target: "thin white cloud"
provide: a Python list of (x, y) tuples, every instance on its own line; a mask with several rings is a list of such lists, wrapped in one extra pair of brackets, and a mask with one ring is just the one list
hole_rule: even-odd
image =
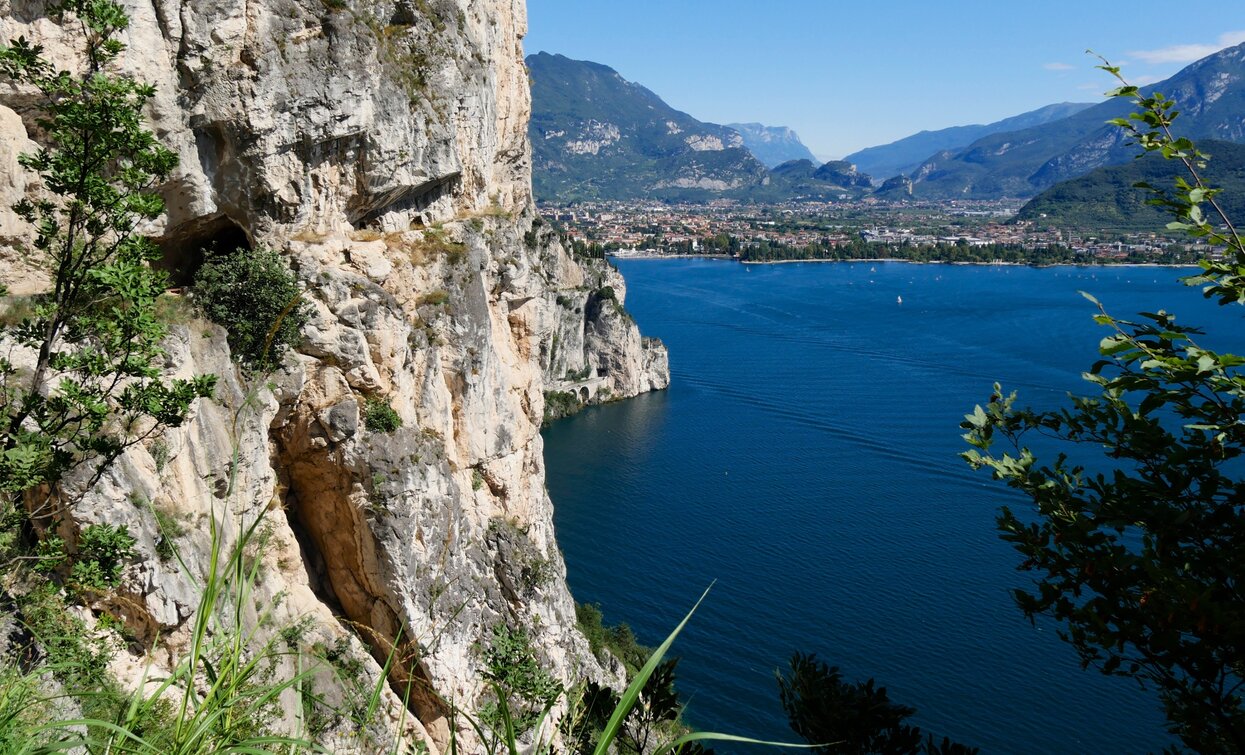
[(1054, 62), (1052, 63), (1047, 63), (1043, 65), (1044, 69), (1052, 71), (1067, 71), (1074, 70), (1075, 66), (1060, 62)]
[(1189, 63), (1205, 57), (1225, 48), (1245, 42), (1245, 30), (1222, 33), (1218, 38), (1217, 43), (1209, 44), (1192, 44), (1174, 45), (1153, 50), (1133, 51), (1129, 54), (1149, 64), (1180, 63)]

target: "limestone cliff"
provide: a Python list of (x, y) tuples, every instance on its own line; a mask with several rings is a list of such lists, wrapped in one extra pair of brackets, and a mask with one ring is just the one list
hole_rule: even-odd
[[(207, 246), (267, 246), (285, 254), (315, 309), (303, 343), (273, 376), (247, 379), (231, 364), (222, 329), (197, 320), (174, 328), (167, 366), (176, 374), (215, 373), (222, 377), (215, 401), (199, 401), (191, 422), (122, 457), (70, 512), (71, 524), (126, 523), (139, 537), (143, 558), (128, 568), (124, 588), (107, 609), (123, 618), (145, 651), (117, 659), (121, 677), (149, 661), (166, 665), (177, 655), (197, 603), (195, 583), (207, 566), (209, 519), (220, 521), (226, 548), (262, 513), (253, 621), (269, 634), (297, 625), (296, 644), (332, 646), (353, 660), (360, 686), (382, 673), (376, 662), (400, 635), (406, 666), (390, 676), (395, 690), (414, 680), (408, 728), (435, 751), (448, 741), (448, 702), (472, 707), (482, 693), (480, 648), (498, 623), (524, 626), (533, 634), (543, 662), (562, 679), (603, 675), (578, 632), (553, 529), (539, 431), (547, 391), (567, 391), (596, 402), (665, 387), (669, 379), (664, 347), (641, 336), (623, 309), (622, 277), (604, 262), (573, 259), (535, 214), (530, 190), (529, 93), (521, 46), (526, 24), (523, 0), (125, 0), (132, 19), (123, 66), (159, 88), (150, 116), (155, 132), (181, 156), (179, 171), (163, 189), (170, 210), (155, 233), (176, 280), (188, 281)], [(15, 292), (37, 291), (47, 278), (21, 244), (30, 234), (6, 208), (33, 187), (14, 163), (37, 135), (31, 94), (4, 84), (0, 89), (0, 273)], [(71, 68), (77, 30), (50, 22), (40, 0), (0, 0), (0, 38), (32, 37)], [(367, 399), (387, 399), (404, 421), (392, 434), (367, 431), (359, 414)], [(176, 545), (188, 569), (161, 557), (155, 510), (181, 523)], [(374, 751), (377, 741), (328, 729), (323, 735), (334, 751)], [(375, 736), (383, 739), (402, 717), (400, 697), (390, 693)], [(339, 675), (319, 674), (326, 698), (353, 694)]]

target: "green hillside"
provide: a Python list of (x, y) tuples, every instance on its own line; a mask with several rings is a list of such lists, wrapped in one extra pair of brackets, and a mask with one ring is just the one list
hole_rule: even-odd
[[(1016, 216), (1016, 220), (1030, 220), (1041, 224), (1072, 229), (1135, 231), (1163, 228), (1170, 218), (1159, 208), (1146, 204), (1149, 193), (1132, 187), (1139, 181), (1163, 187), (1171, 186), (1175, 176), (1184, 174), (1181, 164), (1152, 155), (1121, 165), (1099, 168), (1079, 178), (1061, 183), (1045, 191), (1027, 203)], [(1217, 199), (1232, 218), (1245, 218), (1245, 145), (1207, 140), (1198, 146), (1212, 157), (1204, 174), (1208, 184), (1224, 189)]]
[(533, 112), (529, 128), (533, 151), (533, 184), (538, 200), (560, 202), (596, 199), (631, 199), (706, 200), (763, 183), (768, 171), (745, 146), (741, 135), (729, 128), (701, 122), (669, 106), (651, 91), (624, 78), (607, 66), (540, 52), (527, 58), (532, 84)]

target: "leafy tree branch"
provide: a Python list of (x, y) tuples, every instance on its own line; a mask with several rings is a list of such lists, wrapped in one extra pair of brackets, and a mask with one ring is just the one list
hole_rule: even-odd
[[(1116, 319), (1088, 294), (1099, 311), (1094, 320), (1112, 331), (1100, 344), (1101, 358), (1084, 377), (1097, 391), (1056, 412), (1020, 408), (1000, 387), (962, 423), (971, 449), (962, 455), (973, 468), (984, 468), (1035, 503), (1032, 514), (1003, 507), (997, 521), (1002, 535), (1023, 557), (1018, 568), (1035, 576), (1033, 586), (1013, 592), (1020, 608), (1031, 620), (1041, 614), (1056, 619), (1083, 663), (1107, 674), (1131, 677), (1158, 690), (1172, 731), (1193, 751), (1214, 753), (1245, 752), (1245, 588), (1245, 480), (1240, 479), (1245, 436), (1245, 357), (1217, 352), (1200, 344), (1201, 330), (1179, 323), (1169, 312), (1142, 313), (1138, 322)], [(1169, 226), (1211, 243), (1215, 257), (1201, 262), (1202, 273), (1185, 280), (1225, 305), (1245, 302), (1245, 251), (1240, 236), (1199, 174), (1209, 156), (1170, 128), (1177, 114), (1174, 102), (1160, 93), (1144, 94), (1104, 61), (1102, 68), (1122, 82), (1112, 95), (1132, 99), (1138, 111), (1114, 121), (1144, 150), (1181, 163), (1188, 172), (1169, 189), (1137, 184), (1176, 218)], [(1074, 447), (1043, 465), (1025, 444), (1030, 432), (1052, 437)], [(1000, 440), (1008, 450), (994, 450)]]
[[(52, 276), (51, 290), (36, 297), (30, 315), (0, 332), (4, 353), (0, 358), (0, 484), (11, 518), (42, 512), (56, 497), (67, 474), (89, 464), (97, 475), (124, 450), (162, 427), (183, 422), (194, 399), (212, 395), (214, 375), (168, 381), (162, 375), (164, 326), (156, 316), (156, 300), (165, 292), (166, 278), (149, 265), (160, 253), (137, 229), (162, 215), (165, 205), (153, 189), (169, 177), (177, 158), (144, 126), (143, 110), (156, 89), (114, 70), (124, 46), (116, 36), (129, 26), (121, 5), (105, 0), (70, 0), (50, 7), (49, 16), (82, 32), (84, 69), (80, 74), (56, 68), (40, 46), (21, 37), (0, 48), (0, 76), (40, 96), (37, 121), (43, 144), (37, 151), (20, 156), (20, 164), (40, 177), (41, 195), (18, 202), (13, 210), (34, 228), (33, 248)], [(32, 500), (38, 490), (44, 498), (42, 505)]]

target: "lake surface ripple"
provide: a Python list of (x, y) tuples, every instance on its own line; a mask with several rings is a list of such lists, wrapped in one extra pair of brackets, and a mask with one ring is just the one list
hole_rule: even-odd
[(697, 727), (769, 739), (793, 740), (777, 698), (774, 675), (795, 650), (814, 652), (855, 680), (875, 676), (897, 702), (918, 708), (915, 724), (992, 753), (1132, 753), (1158, 750), (1170, 742), (1156, 698), (1130, 681), (1081, 670), (1075, 654), (1048, 623), (1028, 624), (1007, 592), (1026, 583), (1014, 552), (995, 535), (996, 507), (1025, 502), (962, 463), (959, 421), (1000, 382), (1031, 406), (1054, 407), (1085, 385), (1078, 376), (1094, 362), (1105, 329), (1093, 324), (1094, 307), (1076, 292), (1090, 291), (1119, 317), (1166, 307), (1187, 322), (1208, 326), (1210, 347), (1242, 351), (1241, 309), (1221, 309), (1175, 281), (1182, 271), (1160, 268), (1033, 268), (860, 263), (751, 266), (704, 260), (634, 260), (620, 263), (629, 285), (628, 306), (646, 335), (660, 336), (669, 346), (674, 380), (669, 391), (590, 410), (545, 431), (548, 481), (572, 590), (579, 601), (601, 603), (608, 623), (628, 622), (643, 642), (656, 645), (712, 582), (713, 590), (675, 647), (689, 718)]

